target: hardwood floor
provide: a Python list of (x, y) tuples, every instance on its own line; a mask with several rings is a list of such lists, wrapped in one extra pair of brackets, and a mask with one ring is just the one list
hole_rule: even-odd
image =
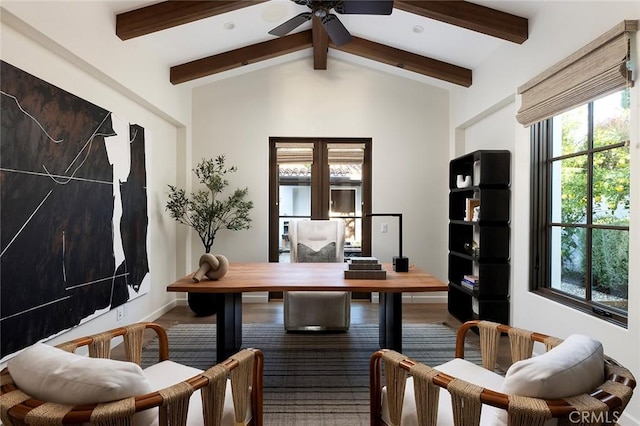
[[(458, 328), (461, 323), (454, 317), (448, 313), (447, 304), (403, 304), (403, 323), (423, 323), (442, 322), (454, 329)], [(268, 303), (243, 303), (243, 323), (283, 323), (283, 305), (281, 301), (272, 301)], [(197, 323), (214, 324), (216, 319), (215, 315), (207, 316), (197, 316), (186, 306), (177, 306), (154, 321), (166, 328), (179, 324)], [(351, 324), (378, 323), (378, 304), (362, 301), (352, 301)], [(502, 337), (498, 360), (498, 364), (505, 369), (510, 365), (510, 351), (507, 337)], [(469, 333), (468, 338), (472, 343), (479, 345), (478, 336), (473, 333)]]

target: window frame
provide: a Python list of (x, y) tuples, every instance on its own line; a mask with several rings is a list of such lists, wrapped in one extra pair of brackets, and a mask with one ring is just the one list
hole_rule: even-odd
[(626, 328), (628, 323), (628, 313), (597, 302), (592, 300), (591, 285), (585, 286), (585, 297), (581, 298), (552, 287), (551, 276), (551, 238), (553, 227), (569, 226), (587, 229), (588, 264), (585, 273), (585, 282), (592, 283), (591, 234), (594, 229), (621, 229), (630, 232), (630, 227), (592, 224), (593, 203), (589, 201), (586, 224), (569, 224), (552, 222), (552, 171), (554, 162), (580, 155), (588, 155), (587, 201), (593, 199), (593, 155), (599, 152), (626, 146), (629, 141), (593, 148), (593, 99), (588, 104), (588, 118), (589, 132), (587, 149), (576, 153), (564, 154), (553, 157), (553, 117), (539, 122), (532, 125), (530, 134), (531, 162), (530, 273), (530, 291), (569, 307)]

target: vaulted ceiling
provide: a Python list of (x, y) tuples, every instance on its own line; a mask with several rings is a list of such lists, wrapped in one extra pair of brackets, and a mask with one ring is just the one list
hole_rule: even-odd
[[(302, 25), (290, 34), (277, 38), (266, 33), (272, 28), (300, 13), (310, 11), (307, 7), (288, 0), (255, 1), (243, 0), (212, 0), (206, 1), (166, 1), (158, 3), (129, 2), (129, 10), (116, 11), (116, 33), (123, 41), (136, 39), (155, 47), (170, 68), (170, 81), (174, 84), (183, 83), (306, 49), (312, 51), (314, 70), (327, 70), (330, 50), (343, 52), (468, 88), (472, 83), (472, 69), (502, 43), (521, 44), (527, 40), (529, 23), (527, 18), (506, 11), (510, 5), (506, 2), (490, 2), (490, 6), (463, 1), (393, 1), (393, 14), (386, 16), (358, 15), (337, 15), (353, 37), (349, 43), (337, 46), (331, 42), (319, 18), (314, 16), (309, 24)], [(452, 49), (461, 50), (463, 56), (456, 57)]]

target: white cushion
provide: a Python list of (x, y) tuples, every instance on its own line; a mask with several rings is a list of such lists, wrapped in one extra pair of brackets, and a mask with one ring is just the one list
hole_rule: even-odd
[[(144, 373), (155, 391), (171, 386), (179, 382), (190, 378), (202, 372), (201, 370), (170, 361), (163, 361), (144, 369)], [(187, 422), (187, 426), (203, 426), (201, 391), (197, 390), (190, 398)], [(231, 390), (231, 384), (229, 379), (227, 381), (222, 421), (222, 426), (236, 426), (235, 422), (234, 405)], [(152, 422), (147, 425), (158, 425), (157, 409), (148, 410), (155, 414), (152, 418)], [(250, 404), (245, 419), (245, 423), (248, 423), (252, 416)], [(136, 426), (143, 424), (136, 420)]]
[[(604, 382), (604, 357), (603, 348), (601, 343), (587, 336), (574, 334), (570, 336), (560, 344), (544, 354), (516, 362), (507, 371), (502, 387), (500, 391), (506, 394), (548, 399), (564, 398), (590, 392)], [(501, 409), (497, 416), (497, 425), (507, 425), (507, 412)], [(556, 424), (555, 419), (545, 425)]]
[(552, 399), (568, 397), (585, 393), (594, 389), (604, 381), (604, 355), (601, 343), (587, 336), (575, 334), (570, 336), (563, 342), (544, 354), (516, 362), (507, 371), (501, 392), (507, 394)]
[(39, 400), (76, 405), (113, 401), (137, 395), (145, 394), (152, 391), (151, 385), (138, 365), (134, 363), (109, 359), (93, 358), (76, 354), (42, 343), (36, 343), (8, 361), (7, 366), (10, 374), (18, 387), (26, 393)]
[[(475, 364), (460, 358), (456, 358), (448, 362), (434, 368), (439, 371), (447, 374), (495, 391), (500, 390), (504, 378), (496, 373), (485, 369)], [(418, 426), (416, 405), (415, 400), (413, 378), (409, 377), (406, 384), (401, 421), (401, 426)], [(450, 393), (441, 387), (438, 405), (438, 417), (437, 426), (449, 426), (454, 425)], [(482, 406), (480, 425), (494, 425), (496, 412), (500, 410), (487, 405)], [(386, 424), (391, 424), (389, 417), (389, 410), (386, 387), (382, 391), (382, 417)]]
[(336, 262), (336, 242), (331, 242), (315, 250), (303, 243), (298, 243), (297, 248), (298, 251), (297, 256), (297, 261), (300, 263), (317, 263)]

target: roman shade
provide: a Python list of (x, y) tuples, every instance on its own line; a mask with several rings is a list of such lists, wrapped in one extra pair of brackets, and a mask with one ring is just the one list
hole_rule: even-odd
[(277, 156), (277, 164), (313, 164), (313, 151), (314, 143), (302, 142), (297, 143), (293, 142), (276, 142)]
[(625, 20), (595, 40), (519, 87), (518, 92), (521, 96), (521, 106), (516, 118), (521, 124), (528, 126), (607, 94), (632, 86), (631, 72), (627, 66), (630, 59), (630, 33), (638, 31), (638, 20)]
[[(278, 164), (313, 164), (314, 142), (276, 142), (277, 154), (277, 160)], [(364, 164), (364, 153), (365, 145), (360, 143), (336, 142), (327, 144), (329, 164)]]

